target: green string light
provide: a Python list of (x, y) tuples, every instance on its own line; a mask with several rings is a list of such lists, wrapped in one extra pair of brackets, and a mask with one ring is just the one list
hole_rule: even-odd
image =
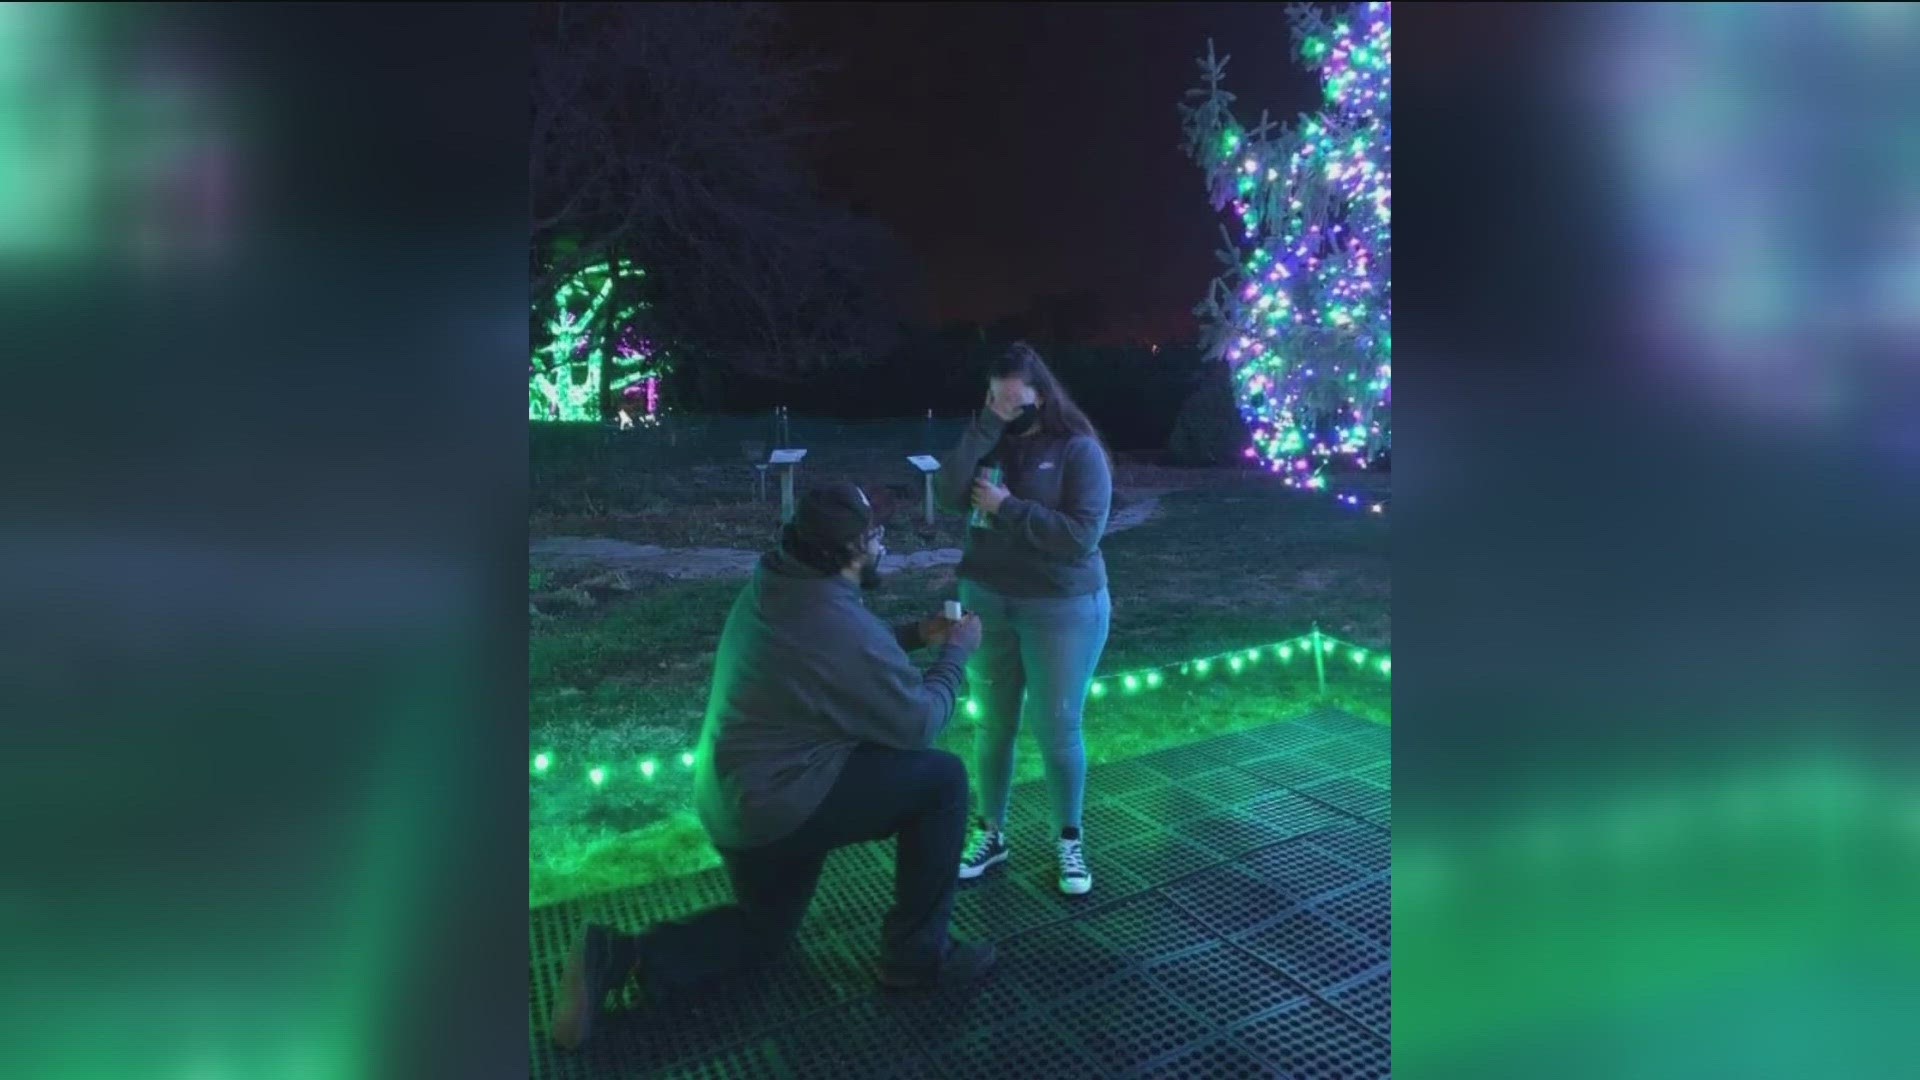
[[(1324, 634), (1310, 634), (1271, 645), (1239, 650), (1164, 666), (1111, 675), (1090, 684), (1090, 698), (1103, 699), (1110, 696), (1110, 683), (1118, 679), (1126, 695), (1166, 687), (1169, 670), (1203, 679), (1210, 674), (1216, 661), (1224, 659), (1231, 673), (1239, 676), (1249, 663), (1257, 663), (1269, 649), (1283, 661), (1291, 661), (1296, 648), (1310, 654), (1316, 649), (1326, 652), (1337, 652), (1344, 648), (1357, 667), (1372, 669), (1384, 677), (1391, 678), (1391, 657), (1374, 655), (1370, 650), (1334, 639)], [(543, 750), (532, 757), (532, 770), (538, 774), (548, 774), (556, 762), (556, 754)], [(607, 768), (596, 766), (588, 770), (587, 778), (594, 787), (604, 786), (608, 778)], [(658, 759), (643, 759), (637, 768), (645, 779), (653, 779), (658, 771)], [(962, 704), (968, 716), (977, 719), (982, 715), (983, 707), (977, 698), (966, 698)], [(690, 770), (694, 765), (696, 754), (684, 750), (678, 756), (681, 764)]]
[(545, 307), (548, 343), (533, 353), (530, 378), (530, 420), (600, 421), (603, 389), (617, 395), (634, 387), (648, 387), (644, 402), (650, 416), (657, 415), (659, 383), (671, 365), (655, 344), (635, 330), (648, 306), (629, 295), (633, 284), (645, 278), (645, 271), (621, 259), (581, 268), (561, 284)]
[[(1231, 273), (1215, 280), (1206, 306), (1211, 358), (1224, 361), (1235, 377), (1237, 406), (1250, 431), (1246, 452), (1297, 489), (1324, 493), (1345, 485), (1319, 472), (1339, 459), (1367, 469), (1390, 449), (1390, 67), (1390, 4), (1368, 4), (1339, 24), (1313, 5), (1295, 5), (1287, 11), (1299, 60), (1319, 77), (1330, 107), (1271, 134), (1269, 123), (1220, 149), (1219, 134), (1239, 130), (1210, 55), (1201, 65), (1209, 71), (1204, 106), (1183, 106), (1189, 154), (1207, 175), (1209, 199), (1216, 211), (1230, 210), (1241, 235), (1228, 241)], [(1383, 515), (1387, 504), (1343, 490), (1339, 503)]]

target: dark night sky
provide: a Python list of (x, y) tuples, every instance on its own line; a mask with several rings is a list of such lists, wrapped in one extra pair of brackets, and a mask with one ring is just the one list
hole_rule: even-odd
[(1195, 326), (1191, 311), (1218, 270), (1219, 221), (1207, 201), (1201, 171), (1184, 156), (1176, 103), (1200, 81), (1196, 62), (1211, 35), (1219, 52), (1233, 56), (1225, 86), (1238, 96), (1235, 113), (1251, 123), (1264, 106), (1281, 122), (1318, 105), (1317, 82), (1290, 60), (1288, 26), (1280, 4), (904, 4), (797, 4), (787, 9), (792, 37), (842, 68), (823, 77), (807, 113), (851, 125), (822, 139), (811, 156), (824, 195), (866, 208), (892, 228), (921, 265), (933, 317), (988, 320), (1022, 310), (1037, 295), (1087, 290), (1099, 295), (1114, 336), (1146, 335), (1155, 340), (1188, 340)]

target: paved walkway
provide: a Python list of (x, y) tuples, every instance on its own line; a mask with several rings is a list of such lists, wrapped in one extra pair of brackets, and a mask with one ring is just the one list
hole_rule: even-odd
[[(628, 569), (644, 574), (659, 574), (671, 579), (702, 579), (746, 576), (760, 558), (763, 551), (731, 548), (671, 548), (606, 538), (578, 537), (551, 537), (531, 541), (528, 553), (537, 559), (587, 562), (613, 569)], [(958, 565), (963, 554), (960, 548), (940, 548), (887, 557), (881, 569), (888, 574)], [(1158, 499), (1147, 499), (1113, 515), (1106, 533), (1110, 535), (1141, 526), (1158, 515)]]

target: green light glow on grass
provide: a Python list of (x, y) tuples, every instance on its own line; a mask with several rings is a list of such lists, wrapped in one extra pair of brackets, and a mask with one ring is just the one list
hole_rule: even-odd
[[(1210, 674), (1216, 660), (1223, 659), (1233, 675), (1243, 674), (1248, 664), (1257, 662), (1269, 649), (1284, 661), (1291, 661), (1296, 645), (1308, 651), (1316, 647), (1331, 651), (1346, 649), (1357, 667), (1374, 669), (1382, 677), (1391, 677), (1391, 660), (1383, 655), (1373, 659), (1370, 650), (1322, 635), (1291, 639), (1284, 643), (1239, 650), (1220, 656), (1114, 674), (1089, 685), (1089, 698), (1102, 700), (1111, 696), (1111, 683), (1117, 680), (1127, 695), (1165, 688), (1172, 671), (1203, 679)], [(533, 772), (548, 774), (557, 761), (552, 751), (541, 751), (532, 758)], [(659, 769), (658, 759), (643, 759), (638, 764), (638, 770), (645, 779), (654, 780)], [(967, 698), (960, 703), (968, 716), (977, 719), (984, 713), (980, 699)], [(609, 772), (603, 767), (592, 767), (586, 775), (594, 787), (605, 786)], [(682, 751), (677, 755), (682, 766), (691, 769), (695, 763), (694, 751)]]

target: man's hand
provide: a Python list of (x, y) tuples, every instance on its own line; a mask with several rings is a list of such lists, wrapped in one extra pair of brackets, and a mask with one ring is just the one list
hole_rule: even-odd
[(919, 625), (920, 636), (928, 649), (936, 649), (947, 643), (951, 631), (957, 624), (940, 615), (935, 615), (922, 620)]
[(976, 479), (972, 493), (972, 504), (983, 512), (990, 515), (996, 514), (1001, 505), (1010, 495), (1010, 491), (1006, 487), (995, 484), (984, 478)]
[(971, 652), (978, 649), (981, 643), (982, 633), (981, 621), (977, 614), (969, 614), (958, 623), (949, 624), (950, 628), (946, 640), (947, 644), (960, 647)]

